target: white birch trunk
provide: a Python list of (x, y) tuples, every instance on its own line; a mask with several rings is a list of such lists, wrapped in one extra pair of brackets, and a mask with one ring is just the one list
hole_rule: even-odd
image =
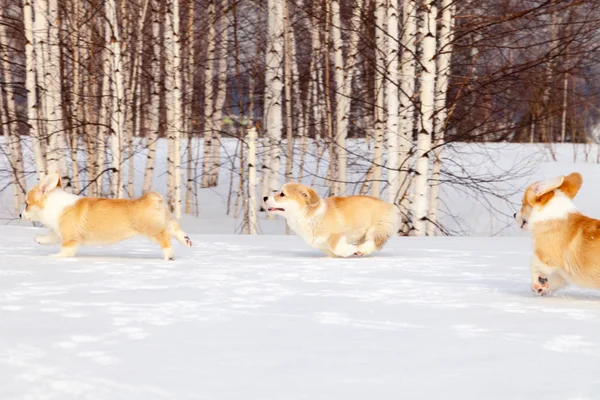
[(170, 157), (172, 178), (172, 198), (173, 212), (176, 219), (181, 219), (181, 133), (183, 129), (182, 112), (181, 113), (183, 103), (181, 87), (182, 83), (181, 64), (180, 17), (179, 14), (179, 0), (170, 0), (168, 4), (167, 17), (167, 25), (165, 29), (165, 44), (166, 48), (172, 50), (167, 55), (165, 66), (166, 72), (166, 81), (168, 105), (167, 114), (167, 126), (169, 130)]
[[(280, 145), (283, 127), (282, 116), (282, 104), (283, 66), (284, 28), (283, 5), (280, 0), (268, 0), (268, 25), (265, 80), (264, 121), (266, 121), (266, 134), (268, 141), (269, 162), (265, 169), (266, 175), (262, 183), (266, 189), (262, 192), (271, 193), (280, 189)], [(273, 218), (271, 214), (267, 214), (268, 220)]]
[(436, 20), (437, 10), (436, 6), (431, 6), (424, 13), (421, 29), (422, 47), (421, 63), (423, 67), (421, 78), (420, 105), (421, 123), (418, 138), (416, 160), (415, 197), (413, 205), (414, 225), (414, 236), (424, 236), (426, 232), (428, 205), (428, 191), (429, 155), (431, 148), (431, 139), (433, 132), (433, 125), (435, 82), (436, 71), (434, 58), (436, 49)]
[(44, 65), (44, 72), (43, 76), (44, 86), (44, 94), (45, 116), (47, 120), (47, 125), (49, 146), (47, 156), (47, 168), (49, 172), (54, 171), (58, 172), (63, 178), (67, 178), (63, 184), (69, 187), (69, 179), (65, 175), (66, 171), (65, 154), (64, 155), (65, 145), (63, 130), (63, 116), (61, 104), (62, 100), (60, 65), (59, 33), (57, 24), (58, 18), (57, 0), (43, 0), (38, 2), (40, 3), (40, 10), (36, 10), (36, 22), (38, 17), (46, 22), (42, 22), (47, 31), (46, 44), (43, 48), (42, 58)]
[(402, 41), (403, 47), (401, 73), (400, 100), (400, 114), (399, 163), (400, 168), (399, 177), (400, 186), (398, 196), (400, 213), (402, 217), (401, 230), (404, 234), (408, 234), (409, 228), (409, 223), (408, 219), (410, 204), (409, 192), (411, 181), (409, 173), (409, 169), (411, 165), (410, 153), (413, 146), (413, 131), (415, 124), (415, 110), (412, 99), (415, 91), (416, 71), (416, 46), (417, 24), (417, 5), (414, 0), (405, 0), (403, 4), (403, 30)]
[(331, 31), (334, 53), (334, 57), (336, 88), (336, 102), (335, 153), (335, 161), (337, 168), (336, 184), (334, 186), (334, 195), (344, 195), (346, 191), (347, 171), (347, 156), (346, 141), (348, 134), (352, 87), (353, 78), (356, 68), (356, 61), (358, 54), (358, 47), (361, 11), (362, 11), (364, 0), (359, 0), (353, 7), (352, 25), (346, 57), (346, 61), (344, 63), (343, 44), (341, 34), (341, 26), (340, 5), (338, 0), (331, 1), (332, 24)]
[[(100, 128), (98, 133), (97, 148), (97, 166), (95, 169), (98, 175), (97, 184), (97, 191), (96, 196), (100, 196), (104, 194), (104, 176), (106, 156), (106, 139), (111, 137), (112, 104), (111, 77), (111, 55), (108, 45), (104, 48), (102, 64), (103, 68), (103, 75), (101, 87), (100, 116)], [(109, 27), (105, 25), (105, 43), (109, 44), (111, 36)]]
[(382, 166), (383, 140), (384, 138), (385, 118), (384, 110), (385, 104), (384, 90), (385, 72), (385, 67), (387, 60), (386, 32), (387, 30), (386, 25), (387, 13), (386, 0), (377, 0), (375, 5), (376, 37), (376, 48), (377, 70), (375, 73), (375, 124), (375, 139), (373, 163), (373, 173), (372, 196), (379, 197), (381, 192)]
[(210, 175), (210, 170), (212, 166), (213, 141), (214, 129), (212, 117), (214, 113), (214, 91), (213, 87), (215, 51), (216, 47), (216, 31), (215, 4), (214, 0), (209, 0), (208, 5), (208, 24), (209, 24), (207, 36), (207, 49), (204, 74), (204, 96), (205, 100), (204, 111), (204, 132), (203, 155), (201, 187), (205, 188), (209, 187)]
[(448, 83), (450, 74), (452, 45), (454, 22), (453, 23), (454, 5), (452, 0), (443, 0), (441, 6), (443, 9), (440, 30), (439, 29), (438, 54), (436, 58), (437, 68), (437, 79), (435, 85), (435, 98), (434, 137), (434, 144), (433, 148), (434, 156), (430, 188), (429, 213), (426, 235), (430, 236), (435, 235), (437, 227), (437, 216), (441, 166), (442, 166), (441, 155), (444, 138), (446, 124), (447, 110), (446, 104)]
[(44, 54), (48, 53), (48, 25), (46, 17), (47, 9), (47, 0), (38, 0), (31, 3), (34, 19), (32, 31), (33, 39), (35, 64), (34, 77), (34, 81), (37, 82), (37, 91), (38, 96), (35, 104), (38, 118), (36, 122), (38, 135), (41, 144), (42, 170), (43, 174), (48, 173), (48, 154), (51, 150), (49, 147), (49, 140), (48, 136), (49, 128), (47, 122), (46, 95), (47, 89), (45, 84), (46, 66)]
[[(5, 103), (7, 100), (2, 90), (0, 90), (0, 131), (2, 131), (4, 135), (4, 146), (0, 145), (0, 150), (6, 156), (11, 178), (11, 183), (13, 187), (13, 197), (15, 209), (15, 214), (19, 214), (22, 202), (20, 196), (20, 191), (18, 187), (17, 175), (15, 174), (16, 168), (15, 158), (12, 149), (12, 142), (16, 139), (13, 135), (9, 115), (3, 115), (5, 108)], [(3, 66), (0, 70), (0, 80), (4, 81)], [(4, 121), (4, 117), (8, 119), (8, 121)]]
[[(284, 56), (284, 77), (285, 99), (286, 123), (286, 142), (287, 148), (285, 172), (285, 181), (289, 182), (293, 180), (293, 150), (294, 146), (293, 127), (292, 104), (292, 66), (293, 60), (292, 56), (291, 25), (289, 10), (289, 5), (286, 0), (284, 3), (284, 39), (285, 43)], [(286, 235), (289, 229), (286, 223)]]
[(188, 144), (187, 145), (186, 187), (186, 198), (185, 213), (192, 214), (192, 204), (194, 195), (193, 186), (194, 181), (193, 172), (193, 153), (192, 149), (193, 129), (193, 110), (192, 105), (195, 101), (194, 96), (194, 72), (195, 66), (194, 57), (195, 53), (194, 48), (194, 19), (195, 1), (189, 1), (188, 6), (188, 24), (187, 29), (188, 51), (188, 62), (185, 86), (187, 91), (186, 96), (186, 110), (184, 114), (187, 122), (186, 131)]
[(247, 155), (248, 175), (248, 200), (247, 204), (248, 222), (249, 225), (248, 230), (249, 234), (254, 235), (258, 234), (258, 224), (256, 204), (257, 179), (256, 168), (256, 161), (257, 147), (256, 143), (257, 139), (257, 132), (253, 122), (250, 122), (247, 135), (248, 151)]
[[(150, 67), (152, 79), (152, 86), (149, 110), (148, 115), (150, 119), (149, 124), (149, 130), (147, 140), (147, 144), (148, 150), (143, 187), (143, 192), (151, 191), (152, 185), (156, 153), (156, 148), (160, 126), (160, 94), (161, 86), (160, 46), (154, 44), (153, 49), (153, 55)], [(160, 0), (153, 0), (152, 9), (152, 36), (151, 40), (155, 43), (160, 43), (160, 30), (163, 16), (160, 10)]]
[(387, 112), (388, 116), (386, 129), (387, 145), (388, 192), (388, 201), (396, 204), (400, 184), (399, 179), (399, 151), (398, 147), (399, 143), (399, 94), (398, 89), (400, 85), (399, 68), (399, 39), (398, 0), (389, 0), (387, 11), (388, 20), (387, 25), (388, 44), (387, 61), (387, 74), (388, 78), (385, 83)]
[(25, 87), (27, 91), (27, 113), (29, 134), (32, 144), (37, 176), (40, 180), (46, 173), (43, 145), (38, 128), (38, 107), (36, 83), (36, 64), (34, 48), (33, 20), (32, 9), (32, 0), (25, 0), (23, 8), (25, 43), (25, 61), (26, 65)]
[(116, 13), (115, 0), (106, 0), (105, 5), (106, 18), (109, 25), (110, 42), (108, 43), (110, 51), (111, 82), (112, 96), (111, 137), (112, 174), (111, 179), (111, 196), (117, 198), (122, 198), (122, 175), (121, 166), (122, 162), (123, 138), (125, 122), (124, 108), (125, 102), (124, 90), (123, 67), (121, 52), (121, 43), (117, 18)]
[[(17, 212), (25, 199), (26, 189), (26, 183), (24, 173), (24, 167), (21, 140), (18, 129), (15, 97), (14, 99), (15, 84), (9, 60), (8, 45), (8, 36), (6, 30), (6, 25), (0, 23), (0, 58), (2, 58), (2, 66), (3, 74), (0, 74), (0, 80), (5, 82), (4, 89), (7, 114), (7, 120), (4, 127), (5, 135), (5, 147), (11, 168), (11, 172), (14, 192), (14, 199)], [(4, 16), (3, 10), (0, 10), (0, 21)], [(9, 84), (11, 88), (9, 91)], [(0, 90), (0, 96), (2, 95)]]
[(224, 13), (220, 18), (220, 23), (219, 25), (221, 33), (220, 44), (218, 51), (217, 76), (217, 90), (213, 113), (211, 117), (213, 130), (211, 143), (212, 147), (211, 159), (212, 161), (209, 176), (208, 187), (217, 187), (220, 168), (220, 153), (221, 147), (220, 138), (220, 134), (227, 91), (227, 79), (228, 43), (230, 26), (229, 19)]

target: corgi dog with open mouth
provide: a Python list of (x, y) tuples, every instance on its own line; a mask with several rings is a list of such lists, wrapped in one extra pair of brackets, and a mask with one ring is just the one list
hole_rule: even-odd
[(310, 246), (321, 250), (329, 256), (342, 257), (367, 255), (382, 248), (389, 238), (398, 232), (400, 224), (400, 214), (398, 208), (394, 205), (370, 196), (333, 197), (321, 199), (313, 189), (298, 183), (286, 183), (276, 195), (262, 198), (268, 208), (268, 212), (283, 216), (292, 230), (306, 241)]
[(567, 176), (562, 176), (545, 181), (533, 183), (526, 189), (522, 201), (522, 207), (514, 216), (521, 229), (528, 229), (532, 234), (534, 251), (530, 265), (533, 291), (540, 296), (561, 288), (571, 283), (581, 287), (600, 289), (600, 221), (586, 216), (578, 211), (572, 200), (580, 189), (583, 182), (581, 174), (575, 172)]
[(21, 215), (22, 220), (40, 222), (50, 229), (49, 234), (38, 236), (34, 239), (38, 244), (48, 245), (61, 244), (61, 250), (54, 256), (63, 257), (74, 257), (79, 245), (109, 245), (136, 236), (146, 236), (161, 246), (165, 260), (173, 260), (174, 253), (171, 243), (171, 235), (188, 248), (193, 244), (188, 236), (181, 230), (178, 224), (172, 217), (162, 197), (154, 192), (149, 192), (136, 199), (112, 199), (84, 197), (69, 193), (63, 190), (61, 180), (57, 173), (50, 173), (26, 194), (25, 209)]

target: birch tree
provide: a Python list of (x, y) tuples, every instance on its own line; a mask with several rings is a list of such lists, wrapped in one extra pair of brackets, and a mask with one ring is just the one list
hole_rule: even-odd
[(64, 155), (65, 145), (63, 130), (62, 93), (60, 67), (60, 54), (58, 22), (58, 9), (57, 0), (40, 0), (34, 4), (40, 8), (36, 10), (36, 23), (39, 16), (40, 28), (47, 34), (40, 33), (41, 47), (38, 51), (42, 51), (43, 75), (43, 92), (45, 111), (45, 118), (47, 122), (48, 141), (47, 166), (48, 171), (57, 171), (64, 179), (63, 183), (67, 188), (70, 180), (66, 173), (66, 168)]
[(169, 0), (167, 4), (167, 21), (165, 29), (165, 46), (169, 50), (165, 62), (165, 87), (167, 99), (167, 122), (168, 134), (170, 186), (171, 192), (169, 196), (175, 217), (177, 219), (181, 218), (181, 135), (183, 129), (182, 118), (182, 107), (183, 103), (181, 87), (182, 85), (181, 62), (180, 21), (179, 10), (179, 0)]
[(38, 109), (36, 79), (36, 68), (34, 48), (33, 20), (32, 7), (32, 0), (24, 0), (23, 5), (24, 33), (25, 37), (25, 67), (26, 71), (25, 78), (25, 88), (27, 92), (27, 117), (29, 136), (32, 143), (33, 152), (38, 180), (46, 174), (43, 145), (42, 139), (39, 130), (37, 129), (38, 119)]
[[(284, 56), (284, 77), (285, 99), (286, 123), (286, 140), (287, 148), (285, 172), (285, 181), (290, 182), (293, 178), (293, 164), (294, 146), (293, 127), (292, 104), (292, 87), (293, 83), (292, 74), (292, 64), (294, 61), (292, 53), (291, 26), (288, 1), (284, 1), (284, 39), (285, 43)], [(289, 228), (286, 226), (286, 233)]]
[(434, 98), (435, 88), (435, 77), (436, 71), (434, 58), (436, 49), (436, 21), (437, 9), (433, 4), (425, 8), (421, 28), (422, 45), (421, 62), (423, 69), (421, 73), (420, 104), (421, 124), (418, 134), (418, 138), (416, 159), (415, 198), (413, 205), (414, 225), (414, 236), (424, 236), (426, 232), (427, 214), (428, 210), (427, 203), (429, 164), (429, 155), (431, 148), (431, 139), (433, 132)]
[(123, 137), (123, 132), (125, 123), (124, 108), (125, 104), (123, 70), (123, 66), (121, 54), (121, 42), (119, 32), (119, 27), (116, 13), (115, 0), (106, 0), (105, 5), (105, 11), (110, 34), (110, 40), (109, 44), (110, 54), (111, 80), (112, 102), (111, 108), (112, 112), (111, 117), (111, 149), (112, 165), (111, 188), (111, 195), (116, 198), (122, 197), (122, 174), (121, 167), (122, 163)]
[(387, 56), (387, 75), (388, 79), (385, 84), (386, 94), (387, 115), (388, 113), (386, 130), (387, 136), (387, 157), (388, 179), (388, 200), (391, 204), (396, 202), (399, 189), (399, 151), (398, 147), (399, 143), (399, 96), (398, 89), (400, 85), (399, 68), (399, 51), (398, 6), (398, 0), (388, 0), (387, 17), (387, 34), (389, 42)]
[(399, 157), (398, 164), (400, 168), (398, 179), (400, 184), (398, 196), (398, 203), (402, 221), (400, 230), (405, 234), (409, 232), (408, 217), (410, 204), (409, 197), (410, 180), (409, 171), (411, 164), (410, 155), (413, 145), (413, 129), (415, 125), (415, 108), (413, 104), (413, 98), (415, 90), (416, 70), (416, 62), (417, 6), (414, 0), (405, 0), (403, 3), (403, 29), (402, 40), (403, 48), (402, 55), (400, 95), (400, 133), (398, 146), (399, 152)]
[(332, 0), (331, 5), (331, 11), (332, 19), (331, 32), (334, 55), (336, 90), (336, 117), (334, 155), (337, 168), (336, 184), (333, 195), (344, 195), (346, 191), (347, 171), (347, 151), (346, 140), (348, 133), (352, 86), (358, 52), (359, 31), (361, 13), (363, 6), (364, 0), (358, 0), (353, 7), (353, 11), (351, 24), (352, 28), (349, 38), (347, 56), (344, 62), (343, 45), (341, 34), (341, 22), (340, 5), (338, 0)]
[[(145, 193), (151, 189), (156, 158), (156, 147), (158, 139), (160, 126), (160, 113), (161, 69), (160, 62), (161, 54), (159, 45), (154, 45), (150, 68), (151, 82), (151, 93), (148, 114), (150, 118), (149, 125), (149, 130), (146, 145), (148, 149), (145, 172), (143, 187)], [(160, 44), (162, 41), (160, 35), (163, 15), (160, 8), (160, 0), (152, 0), (152, 34), (151, 38), (152, 43)]]
[[(267, 140), (268, 162), (264, 169), (263, 176), (263, 190), (261, 194), (266, 195), (279, 189), (280, 183), (280, 145), (283, 127), (282, 114), (283, 65), (284, 31), (283, 5), (281, 0), (268, 0), (268, 22), (267, 45), (265, 68), (265, 72), (264, 117)], [(272, 218), (271, 214), (267, 214), (267, 218)]]
[(436, 60), (437, 78), (435, 84), (435, 110), (433, 130), (434, 141), (433, 146), (433, 151), (434, 155), (430, 188), (429, 213), (426, 235), (430, 236), (435, 235), (437, 224), (438, 201), (440, 182), (440, 175), (442, 164), (441, 155), (443, 147), (447, 113), (446, 102), (448, 85), (450, 74), (451, 55), (454, 26), (454, 10), (455, 6), (452, 0), (443, 0), (441, 4), (442, 9), (442, 13), (438, 44), (438, 53)]
[[(4, 82), (0, 96), (4, 96), (4, 106), (7, 120), (4, 125), (5, 137), (5, 146), (11, 171), (11, 176), (13, 184), (15, 205), (17, 212), (25, 199), (26, 189), (26, 185), (24, 173), (24, 166), (21, 140), (18, 129), (17, 107), (15, 99), (15, 83), (9, 60), (9, 39), (7, 26), (0, 23), (0, 57), (1, 61), (0, 74), (0, 81)], [(5, 17), (6, 9), (0, 10), (0, 21)]]
[[(216, 187), (218, 183), (220, 165), (221, 135), (220, 131), (222, 125), (225, 102), (227, 94), (227, 80), (228, 72), (227, 68), (228, 54), (228, 48), (230, 24), (229, 18), (225, 12), (225, 6), (221, 12), (220, 23), (219, 24), (221, 35), (218, 48), (217, 79), (217, 84), (216, 95), (213, 112), (211, 116), (213, 129), (212, 140), (211, 166), (209, 172), (208, 187)], [(225, 2), (226, 6), (229, 3)]]
[(214, 67), (216, 43), (216, 31), (215, 0), (208, 0), (207, 13), (208, 11), (208, 30), (206, 39), (207, 45), (205, 66), (204, 67), (204, 126), (203, 159), (202, 170), (201, 187), (205, 188), (209, 187), (210, 175), (210, 169), (212, 166), (213, 144), (215, 127), (213, 126), (214, 102)]
[(251, 120), (247, 132), (247, 138), (246, 136), (248, 147), (247, 157), (248, 175), (248, 199), (247, 203), (248, 223), (248, 233), (252, 235), (257, 235), (258, 222), (256, 208), (257, 177), (256, 176), (257, 132), (253, 122)]
[(387, 60), (386, 31), (387, 31), (385, 22), (387, 14), (386, 0), (376, 0), (375, 6), (376, 52), (376, 56), (377, 64), (375, 74), (375, 108), (374, 112), (375, 118), (374, 124), (375, 128), (375, 141), (373, 163), (373, 173), (372, 196), (380, 197), (380, 182), (382, 178), (382, 161), (385, 118), (384, 109), (385, 105), (384, 100), (384, 93), (385, 67)]

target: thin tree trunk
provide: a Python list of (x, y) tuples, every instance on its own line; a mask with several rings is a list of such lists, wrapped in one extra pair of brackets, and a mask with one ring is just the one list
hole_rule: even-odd
[(402, 41), (403, 47), (401, 73), (400, 100), (400, 115), (399, 160), (399, 166), (400, 170), (398, 179), (400, 184), (398, 196), (398, 200), (401, 217), (401, 225), (400, 229), (403, 234), (408, 234), (410, 221), (408, 219), (410, 204), (410, 199), (409, 192), (411, 180), (410, 175), (411, 159), (410, 155), (413, 147), (413, 131), (415, 124), (415, 109), (412, 99), (415, 91), (416, 69), (416, 60), (417, 10), (417, 6), (414, 0), (405, 0), (403, 4), (403, 30)]
[(400, 85), (399, 68), (399, 46), (398, 11), (398, 0), (389, 0), (387, 11), (387, 15), (388, 19), (387, 24), (388, 46), (387, 59), (387, 73), (388, 79), (385, 83), (386, 95), (387, 114), (388, 114), (386, 131), (387, 135), (387, 157), (388, 179), (388, 201), (396, 204), (400, 184), (399, 179), (399, 119), (399, 96), (398, 89)]
[(230, 26), (228, 17), (222, 12), (220, 19), (220, 30), (221, 32), (220, 45), (218, 49), (217, 77), (217, 90), (214, 111), (211, 117), (213, 130), (212, 137), (212, 150), (211, 157), (212, 161), (209, 174), (208, 187), (217, 187), (220, 168), (220, 156), (221, 144), (220, 139), (221, 135), (220, 132), (222, 124), (224, 107), (227, 94), (227, 79), (228, 43)]
[(248, 168), (248, 200), (247, 204), (248, 222), (249, 223), (248, 230), (249, 234), (256, 235), (258, 230), (258, 223), (256, 205), (256, 199), (255, 199), (257, 187), (256, 168), (256, 158), (257, 148), (256, 144), (257, 138), (257, 132), (253, 122), (250, 121), (246, 139), (248, 144), (247, 162)]
[(342, 49), (340, 5), (338, 0), (331, 1), (332, 25), (331, 33), (334, 49), (335, 65), (336, 95), (336, 119), (335, 156), (337, 168), (336, 184), (334, 189), (335, 194), (344, 195), (346, 191), (347, 171), (347, 153), (346, 140), (348, 135), (349, 121), (349, 117), (351, 105), (352, 84), (356, 66), (356, 59), (358, 55), (358, 50), (360, 19), (364, 1), (360, 0), (353, 7), (353, 14), (351, 23), (352, 29), (349, 39), (348, 49), (345, 63)]
[(431, 148), (431, 139), (433, 132), (433, 125), (435, 82), (436, 71), (434, 58), (436, 49), (436, 20), (437, 10), (436, 6), (430, 6), (424, 13), (421, 29), (422, 45), (421, 63), (423, 67), (421, 78), (420, 104), (421, 126), (418, 134), (415, 188), (415, 199), (413, 204), (414, 224), (414, 236), (424, 236), (426, 232), (428, 201), (427, 195), (429, 167), (429, 155)]
[(429, 212), (428, 223), (426, 233), (429, 237), (435, 235), (437, 227), (438, 202), (440, 182), (440, 176), (442, 164), (441, 155), (446, 125), (447, 109), (446, 105), (448, 82), (449, 82), (454, 24), (453, 20), (454, 16), (454, 7), (453, 0), (443, 0), (441, 4), (442, 10), (442, 16), (439, 34), (437, 62), (437, 79), (435, 85), (435, 97), (434, 136), (434, 143), (433, 148), (434, 156), (430, 189)]
[(43, 75), (44, 81), (45, 116), (47, 120), (49, 143), (47, 159), (47, 165), (48, 171), (57, 171), (64, 179), (64, 183), (65, 187), (70, 186), (69, 178), (66, 174), (66, 167), (64, 157), (64, 153), (65, 145), (63, 133), (63, 116), (61, 104), (62, 99), (62, 95), (60, 75), (60, 57), (59, 34), (57, 25), (58, 17), (57, 0), (41, 0), (39, 14), (35, 14), (45, 21), (44, 26), (47, 30), (47, 37), (42, 55), (45, 70)]
[[(283, 5), (281, 0), (268, 0), (268, 26), (265, 81), (265, 99), (264, 104), (266, 127), (266, 134), (269, 139), (268, 141), (269, 163), (266, 170), (268, 176), (267, 180), (262, 183), (266, 185), (268, 194), (269, 193), (279, 190), (280, 183), (280, 145), (283, 127), (282, 114), (282, 89), (283, 77), (282, 64), (284, 44), (284, 26)], [(268, 219), (272, 218), (272, 214), (267, 214)]]
[(336, 164), (337, 160), (334, 156), (333, 146), (334, 142), (333, 122), (331, 101), (330, 80), (330, 57), (331, 21), (330, 2), (327, 0), (325, 3), (325, 22), (324, 71), (324, 88), (325, 106), (327, 129), (327, 136), (329, 155), (329, 163), (328, 180), (330, 184), (330, 192), (335, 192), (335, 179), (337, 168)]
[(193, 108), (194, 100), (194, 73), (195, 65), (194, 58), (195, 54), (194, 47), (194, 24), (195, 0), (188, 0), (188, 23), (187, 27), (188, 61), (186, 83), (186, 106), (185, 119), (187, 123), (186, 131), (187, 135), (187, 155), (186, 178), (186, 195), (185, 214), (192, 214), (192, 206), (193, 198), (195, 194), (193, 188), (194, 181), (193, 172), (193, 156), (192, 145), (194, 121)]
[[(152, 77), (150, 103), (148, 113), (150, 118), (149, 125), (149, 130), (147, 140), (148, 153), (147, 156), (143, 188), (143, 192), (151, 191), (153, 178), (156, 155), (156, 148), (159, 134), (160, 124), (160, 110), (161, 84), (162, 80), (161, 75), (160, 56), (160, 45), (153, 45), (153, 55), (150, 67), (150, 73)], [(163, 15), (160, 9), (160, 0), (153, 0), (152, 7), (152, 42), (158, 44), (161, 42), (160, 31), (163, 19)]]
[(36, 78), (36, 57), (34, 51), (34, 43), (32, 5), (31, 0), (24, 0), (23, 10), (25, 41), (25, 63), (26, 68), (25, 85), (27, 92), (27, 114), (29, 134), (32, 144), (37, 176), (39, 179), (46, 174), (43, 145), (40, 133), (37, 128), (38, 121), (38, 109), (39, 107), (37, 99)]
[(180, 22), (179, 7), (179, 0), (170, 0), (167, 6), (167, 24), (165, 30), (165, 44), (166, 48), (171, 50), (167, 55), (165, 65), (166, 85), (165, 83), (168, 101), (167, 118), (168, 135), (170, 147), (171, 187), (172, 208), (176, 219), (181, 219), (181, 133), (183, 129), (182, 122), (182, 108), (183, 102), (181, 89), (182, 85), (181, 62)]
[(216, 43), (216, 33), (215, 0), (208, 0), (208, 18), (207, 49), (204, 74), (204, 97), (205, 101), (204, 110), (204, 130), (203, 157), (201, 187), (205, 188), (209, 187), (210, 175), (210, 169), (212, 165), (213, 144), (215, 127), (213, 126), (214, 102), (214, 66)]
[(380, 184), (382, 177), (382, 161), (385, 119), (384, 106), (385, 108), (384, 95), (385, 67), (387, 60), (386, 32), (387, 30), (386, 25), (387, 13), (386, 0), (377, 0), (375, 12), (376, 30), (376, 56), (377, 62), (375, 74), (375, 139), (373, 163), (373, 173), (372, 196), (379, 197), (381, 193)]
[(110, 38), (109, 46), (110, 54), (112, 101), (111, 132), (111, 148), (112, 164), (111, 187), (111, 196), (115, 198), (122, 198), (122, 173), (121, 168), (122, 164), (123, 138), (125, 123), (124, 107), (125, 105), (124, 86), (123, 71), (123, 64), (121, 54), (121, 43), (115, 5), (115, 0), (106, 0), (105, 5), (105, 9)]
[[(294, 61), (292, 57), (292, 44), (290, 36), (291, 24), (289, 12), (289, 6), (288, 1), (284, 1), (284, 39), (285, 43), (284, 58), (284, 78), (285, 100), (286, 124), (286, 140), (287, 148), (285, 172), (285, 181), (289, 182), (293, 180), (293, 154), (294, 146), (293, 127), (292, 104), (292, 64)], [(286, 223), (286, 225), (286, 235), (288, 228)]]
[[(1, 89), (4, 89), (6, 114), (7, 120), (4, 127), (5, 137), (5, 147), (10, 165), (13, 185), (15, 206), (18, 213), (20, 206), (24, 201), (27, 188), (24, 173), (24, 166), (22, 150), (16, 111), (16, 104), (14, 96), (15, 90), (15, 83), (9, 62), (8, 45), (8, 36), (6, 30), (6, 25), (0, 23), (0, 58), (2, 58), (2, 66), (0, 76), (0, 81), (5, 82)], [(0, 10), (0, 21), (4, 16), (3, 10)], [(3, 93), (0, 89), (0, 97)]]

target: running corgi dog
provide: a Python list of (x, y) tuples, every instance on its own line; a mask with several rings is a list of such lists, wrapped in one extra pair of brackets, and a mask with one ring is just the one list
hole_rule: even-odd
[(571, 283), (583, 287), (600, 289), (600, 221), (586, 216), (579, 212), (572, 200), (581, 188), (583, 181), (581, 174), (575, 172), (565, 176), (561, 176), (544, 181), (531, 184), (526, 190), (522, 200), (522, 207), (515, 216), (518, 225), (523, 229), (527, 229), (532, 233), (534, 252), (530, 265), (533, 291), (540, 296), (561, 288)]
[(286, 183), (277, 194), (263, 199), (270, 213), (281, 215), (285, 217), (291, 229), (313, 247), (321, 250), (330, 257), (343, 257), (367, 255), (382, 248), (389, 238), (398, 232), (400, 224), (400, 213), (396, 206), (374, 197), (366, 196), (333, 197), (321, 199), (313, 189), (298, 183)]
[(149, 192), (136, 199), (114, 199), (83, 197), (63, 191), (61, 180), (57, 173), (50, 173), (27, 193), (26, 198), (25, 209), (21, 215), (22, 220), (40, 222), (50, 229), (49, 234), (37, 236), (34, 240), (41, 245), (61, 244), (61, 250), (54, 256), (63, 257), (74, 257), (79, 245), (109, 245), (136, 236), (146, 236), (161, 246), (165, 260), (173, 260), (174, 253), (171, 243), (171, 235), (188, 248), (193, 244), (188, 236), (181, 230), (178, 224), (172, 217), (163, 199), (158, 193)]

